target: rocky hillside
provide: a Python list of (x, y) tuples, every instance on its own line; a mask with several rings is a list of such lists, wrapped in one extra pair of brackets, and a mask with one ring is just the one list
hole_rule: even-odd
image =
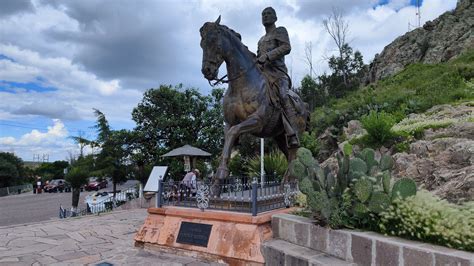
[(402, 127), (416, 129), (425, 128), (422, 138), (411, 143), (408, 151), (393, 155), (396, 162), (396, 168), (394, 173), (395, 177), (411, 177), (422, 187), (451, 202), (474, 201), (474, 102), (456, 106), (446, 105), (435, 106), (423, 114), (413, 114), (399, 124), (394, 126), (394, 130)]
[(455, 57), (470, 48), (474, 48), (474, 0), (459, 0), (455, 10), (446, 12), (436, 19), (425, 23), (422, 28), (418, 28), (399, 37), (389, 45), (385, 47), (381, 54), (377, 54), (370, 66), (367, 81), (372, 82), (392, 75), (404, 69), (404, 67), (412, 63), (434, 63), (445, 62)]
[[(455, 105), (444, 104), (435, 106), (421, 114), (412, 114), (391, 128), (397, 132), (420, 132), (417, 139), (412, 140), (407, 151), (393, 154), (392, 149), (382, 147), (376, 150), (377, 159), (383, 154), (392, 154), (395, 161), (395, 168), (392, 174), (395, 179), (408, 177), (416, 181), (419, 187), (430, 191), (442, 198), (455, 203), (474, 201), (474, 100), (466, 103)], [(338, 145), (340, 150), (349, 140), (361, 137), (367, 133), (362, 127), (361, 123), (353, 119), (343, 131), (348, 140)], [(336, 157), (333, 155), (320, 165), (329, 167), (336, 173), (338, 167)], [(355, 145), (352, 149), (360, 151), (361, 147)]]

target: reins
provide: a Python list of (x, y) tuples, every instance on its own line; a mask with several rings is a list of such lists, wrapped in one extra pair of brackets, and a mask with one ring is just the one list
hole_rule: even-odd
[[(256, 59), (255, 62), (248, 68), (240, 73), (236, 77), (230, 78), (229, 77), (226, 81), (225, 79), (228, 75), (227, 74), (220, 78), (216, 78), (211, 80), (208, 80), (209, 84), (213, 87), (221, 83), (228, 83), (232, 81), (236, 80), (244, 75), (256, 65), (257, 61)], [(211, 81), (216, 81), (213, 83), (211, 83)]]

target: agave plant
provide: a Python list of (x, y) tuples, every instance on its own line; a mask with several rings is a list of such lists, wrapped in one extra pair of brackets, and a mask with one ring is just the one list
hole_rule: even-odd
[[(281, 180), (285, 173), (288, 167), (287, 159), (283, 153), (279, 151), (273, 151), (268, 154), (264, 155), (264, 171), (267, 176), (274, 176), (277, 180)], [(260, 156), (256, 156), (247, 160), (246, 164), (247, 174), (251, 177), (256, 176), (260, 176)]]

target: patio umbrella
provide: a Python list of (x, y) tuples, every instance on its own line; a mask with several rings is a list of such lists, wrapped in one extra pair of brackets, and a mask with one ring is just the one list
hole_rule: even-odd
[(197, 156), (198, 157), (209, 157), (212, 155), (211, 154), (198, 148), (188, 145), (184, 145), (184, 146), (174, 149), (163, 155), (161, 156), (164, 157), (178, 157), (182, 156), (184, 157), (185, 167), (185, 171), (189, 171), (193, 168), (196, 163), (195, 161)]

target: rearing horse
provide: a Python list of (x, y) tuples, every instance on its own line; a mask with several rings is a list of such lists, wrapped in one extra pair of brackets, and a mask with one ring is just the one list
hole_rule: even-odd
[[(287, 158), (288, 162), (292, 161), (296, 155), (296, 148), (288, 148), (282, 120), (282, 108), (271, 100), (275, 98), (276, 89), (272, 89), (264, 73), (257, 67), (256, 56), (241, 42), (240, 35), (224, 25), (220, 25), (220, 16), (215, 23), (207, 22), (200, 28), (201, 40), (201, 46), (203, 50), (202, 73), (208, 81), (217, 80), (218, 70), (222, 62), (226, 63), (228, 78), (228, 88), (225, 93), (223, 101), (225, 126), (224, 130), (225, 140), (221, 160), (215, 176), (214, 183), (227, 177), (229, 173), (228, 164), (232, 148), (235, 142), (241, 134), (248, 133), (258, 137), (265, 138), (272, 137)], [(296, 131), (300, 134), (306, 129), (309, 113), (306, 105), (297, 94), (290, 90), (289, 95), (293, 100), (294, 106), (298, 113), (293, 122)], [(285, 179), (289, 178), (287, 173)]]

